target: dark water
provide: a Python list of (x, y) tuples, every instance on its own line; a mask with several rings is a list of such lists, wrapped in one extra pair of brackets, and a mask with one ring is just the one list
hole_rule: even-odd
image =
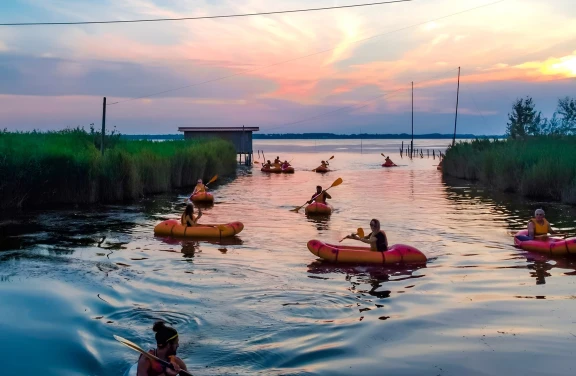
[[(215, 186), (216, 204), (205, 211), (204, 222), (217, 223), (241, 220), (246, 228), (237, 238), (222, 243), (201, 241), (160, 239), (153, 236), (153, 225), (164, 219), (177, 217), (187, 192), (150, 197), (133, 204), (74, 209), (33, 211), (23, 214), (2, 214), (0, 257), (0, 351), (4, 360), (0, 375), (121, 375), (138, 358), (135, 352), (118, 344), (111, 335), (118, 334), (148, 348), (153, 348), (152, 322), (162, 318), (180, 330), (180, 355), (195, 375), (486, 375), (514, 374), (531, 375), (573, 375), (576, 344), (575, 308), (576, 261), (564, 258), (552, 259), (514, 249), (511, 234), (523, 227), (535, 208), (543, 206), (553, 226), (574, 233), (575, 208), (553, 203), (530, 202), (512, 195), (488, 195), (479, 187), (464, 181), (444, 181), (432, 158), (409, 160), (398, 157), (398, 141), (365, 141), (349, 140), (297, 141), (258, 141), (254, 149), (265, 150), (268, 160), (279, 154), (297, 167), (294, 175), (265, 175), (257, 169), (240, 171), (237, 179)], [(342, 266), (319, 263), (305, 246), (313, 238), (334, 242), (361, 226), (367, 230), (370, 218), (380, 218), (391, 243), (407, 243), (420, 249), (431, 259), (425, 268), (404, 269), (369, 266)], [(328, 187), (339, 176), (345, 183), (330, 190), (335, 211), (330, 218), (314, 219), (288, 211), (308, 200), (318, 183)], [(332, 172), (322, 175), (308, 171), (333, 154)], [(400, 168), (383, 169), (380, 153), (390, 154)], [(417, 141), (417, 147), (443, 149), (447, 141)]]

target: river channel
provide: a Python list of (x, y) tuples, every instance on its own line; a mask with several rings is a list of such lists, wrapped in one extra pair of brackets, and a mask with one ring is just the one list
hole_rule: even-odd
[[(258, 167), (239, 168), (237, 178), (220, 180), (214, 185), (215, 205), (204, 209), (204, 223), (244, 222), (245, 229), (235, 238), (219, 242), (157, 238), (152, 230), (161, 220), (180, 217), (187, 191), (147, 197), (128, 204), (42, 209), (0, 215), (0, 353), (3, 357), (1, 375), (123, 375), (139, 355), (112, 339), (115, 333), (148, 349), (154, 347), (152, 323), (162, 318), (180, 332), (179, 354), (194, 375), (573, 375), (576, 371), (576, 260), (532, 254), (514, 248), (512, 234), (524, 227), (535, 209), (543, 206), (553, 227), (575, 233), (576, 208), (561, 204), (526, 200), (515, 195), (491, 193), (473, 182), (445, 179), (425, 150), (444, 151), (450, 140), (416, 140), (416, 147), (424, 149), (424, 158), (399, 158), (400, 140), (255, 140), (254, 150), (264, 150), (267, 160), (277, 156), (292, 161), (296, 174), (263, 174)], [(325, 264), (306, 249), (308, 239), (336, 242), (359, 227), (368, 230), (370, 218), (379, 218), (391, 244), (410, 244), (428, 255), (428, 265), (418, 268)], [(316, 219), (289, 210), (306, 202), (319, 184), (327, 188), (340, 176), (344, 183), (330, 190), (334, 211), (331, 217)], [(334, 154), (330, 173), (318, 174), (310, 170)], [(389, 155), (400, 167), (384, 169), (382, 153)], [(344, 244), (359, 245), (347, 239)]]

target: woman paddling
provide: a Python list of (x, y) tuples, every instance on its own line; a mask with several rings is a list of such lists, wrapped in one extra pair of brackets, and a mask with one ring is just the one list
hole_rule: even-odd
[(192, 203), (188, 203), (184, 212), (181, 217), (181, 222), (182, 226), (186, 226), (188, 227), (192, 226), (196, 226), (198, 221), (202, 216), (202, 212), (200, 208), (198, 208), (198, 216), (194, 216), (194, 208)]
[(187, 370), (185, 363), (179, 358), (176, 355), (179, 344), (178, 334), (175, 329), (166, 326), (164, 322), (159, 321), (154, 324), (153, 329), (155, 333), (155, 337), (157, 344), (157, 348), (149, 350), (149, 353), (163, 360), (170, 362), (173, 366), (174, 370), (170, 369), (159, 363), (146, 357), (141, 355), (138, 361), (137, 372), (137, 376), (175, 376), (179, 374), (180, 370)]
[(376, 219), (372, 219), (370, 222), (370, 227), (372, 232), (366, 236), (362, 238), (355, 234), (350, 235), (348, 238), (361, 241), (370, 245), (372, 251), (385, 252), (388, 248), (388, 243), (386, 235), (384, 231), (380, 229), (380, 221)]
[(555, 231), (551, 227), (549, 223), (545, 218), (545, 213), (543, 209), (536, 209), (534, 214), (535, 218), (530, 219), (527, 225), (528, 235), (518, 235), (515, 237), (522, 241), (533, 240), (536, 238), (541, 238), (546, 237), (549, 233), (554, 235)]

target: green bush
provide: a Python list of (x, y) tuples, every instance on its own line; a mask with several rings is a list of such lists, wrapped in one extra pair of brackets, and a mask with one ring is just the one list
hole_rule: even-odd
[(79, 128), (56, 132), (0, 132), (0, 204), (1, 208), (54, 204), (73, 204), (130, 200), (146, 194), (164, 192), (176, 188), (193, 185), (198, 178), (209, 179), (215, 174), (225, 175), (234, 174), (236, 167), (236, 155), (233, 145), (226, 141), (216, 139), (204, 140), (183, 140), (156, 142), (123, 140), (116, 136), (106, 136), (105, 145), (110, 145), (102, 156), (99, 150), (100, 137)]
[(443, 172), (449, 175), (472, 180), (479, 180), (497, 189), (510, 192), (516, 192), (529, 197), (550, 199), (576, 203), (576, 136), (541, 136), (518, 140), (511, 139), (499, 141), (476, 140), (471, 142), (459, 143), (447, 150), (445, 159), (443, 163)]

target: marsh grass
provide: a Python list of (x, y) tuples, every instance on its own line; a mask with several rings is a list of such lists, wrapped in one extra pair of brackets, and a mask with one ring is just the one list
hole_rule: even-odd
[(165, 192), (175, 188), (193, 185), (198, 178), (209, 179), (215, 174), (226, 175), (234, 173), (236, 168), (236, 153), (231, 143), (221, 140), (180, 140), (159, 142), (122, 140), (117, 137), (104, 142), (108, 147), (102, 157), (98, 148), (100, 138), (81, 129), (74, 129), (56, 132), (0, 132), (0, 208), (58, 204), (74, 204), (131, 200), (147, 194)]
[(562, 137), (536, 137), (523, 140), (477, 140), (470, 142), (459, 143), (447, 150), (443, 166), (444, 173), (461, 178), (481, 181), (499, 190), (510, 192), (516, 192), (528, 197), (550, 199), (576, 204), (576, 137), (572, 136)]

